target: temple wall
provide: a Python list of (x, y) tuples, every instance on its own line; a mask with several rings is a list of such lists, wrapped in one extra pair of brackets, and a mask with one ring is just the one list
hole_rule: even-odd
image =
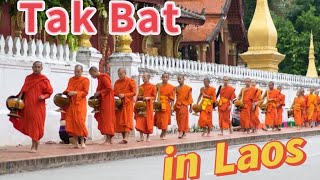
[[(73, 76), (73, 69), (76, 64), (82, 63), (85, 68), (84, 75), (90, 78), (90, 89), (88, 98), (94, 94), (97, 82), (88, 76), (88, 67), (93, 65), (97, 66), (99, 62), (100, 54), (92, 49), (79, 49), (78, 52), (70, 52), (68, 46), (57, 45), (32, 40), (28, 42), (26, 39), (12, 39), (10, 36), (6, 37), (0, 36), (0, 83), (1, 87), (0, 100), (0, 117), (1, 121), (0, 126), (0, 146), (24, 144), (30, 144), (30, 139), (14, 129), (7, 115), (9, 112), (6, 107), (5, 102), (7, 97), (18, 93), (23, 83), (25, 76), (32, 72), (31, 67), (33, 62), (37, 60), (42, 61), (44, 65), (43, 73), (50, 79), (54, 92), (50, 99), (46, 100), (47, 108), (47, 114), (45, 126), (45, 133), (41, 142), (52, 141), (59, 142), (60, 140), (58, 132), (59, 128), (60, 114), (54, 110), (58, 109), (53, 102), (53, 98), (55, 94), (63, 91), (66, 87), (69, 78)], [(113, 60), (110, 61), (111, 69), (111, 75), (113, 82), (117, 79), (117, 68), (124, 66), (130, 70), (128, 74), (136, 79), (138, 85), (142, 83), (141, 76), (144, 72), (149, 72), (152, 76), (151, 82), (156, 84), (161, 81), (160, 77), (163, 72), (169, 72), (171, 75), (170, 83), (174, 85), (178, 85), (176, 78), (177, 74), (185, 74), (187, 77), (185, 83), (193, 87), (193, 96), (195, 103), (202, 85), (203, 78), (208, 77), (212, 80), (212, 84), (217, 90), (221, 80), (224, 75), (231, 77), (233, 86), (237, 89), (237, 95), (243, 86), (242, 80), (247, 77), (257, 80), (260, 88), (264, 90), (267, 88), (266, 83), (272, 79), (277, 85), (282, 84), (284, 88), (283, 92), (286, 96), (286, 107), (290, 106), (296, 91), (298, 87), (319, 87), (320, 80), (316, 78), (309, 78), (302, 76), (268, 72), (256, 70), (251, 70), (240, 67), (181, 60), (157, 56), (149, 56), (142, 54), (133, 54), (129, 53), (125, 54), (118, 53), (117, 56), (112, 55)], [(92, 108), (88, 107), (87, 125), (89, 130), (89, 139), (98, 140), (102, 138), (97, 128), (97, 123), (91, 113)], [(198, 117), (190, 114), (190, 127), (196, 124)], [(213, 124), (217, 127), (218, 121), (217, 110), (213, 112)], [(176, 127), (175, 117), (173, 115), (171, 129)], [(122, 62), (122, 56), (126, 56), (126, 62)], [(284, 120), (287, 121), (286, 110), (284, 113)], [(154, 135), (159, 134), (158, 130), (155, 129)], [(264, 122), (264, 116), (261, 114), (261, 121)], [(134, 63), (130, 62), (134, 58)]]

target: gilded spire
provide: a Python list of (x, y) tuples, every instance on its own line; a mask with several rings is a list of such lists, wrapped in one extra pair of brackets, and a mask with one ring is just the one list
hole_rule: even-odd
[(278, 64), (283, 60), (285, 56), (279, 53), (276, 47), (277, 43), (277, 37), (278, 39), (277, 31), (273, 22), (268, 5), (268, 0), (257, 0), (255, 12), (251, 23), (249, 28), (248, 33), (249, 46), (248, 51), (239, 56), (247, 63), (249, 69), (257, 69), (275, 72), (278, 72)]
[(313, 34), (311, 30), (310, 41), (309, 56), (309, 63), (307, 73), (307, 75), (305, 76), (310, 77), (318, 77), (317, 71), (316, 69), (315, 60), (314, 49)]

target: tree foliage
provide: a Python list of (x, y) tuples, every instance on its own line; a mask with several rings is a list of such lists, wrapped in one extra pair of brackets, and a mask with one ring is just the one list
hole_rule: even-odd
[[(310, 40), (310, 32), (312, 31), (314, 35), (314, 42), (316, 57), (316, 64), (318, 68), (320, 65), (319, 56), (320, 38), (320, 0), (269, 0), (268, 2), (275, 26), (276, 26), (278, 34), (278, 42), (277, 47), (279, 52), (286, 55), (285, 59), (279, 65), (280, 72), (302, 75), (306, 74), (308, 66), (308, 60)], [(244, 6), (244, 19), (246, 27), (249, 28), (250, 23), (254, 13), (254, 11), (256, 0), (246, 0)]]

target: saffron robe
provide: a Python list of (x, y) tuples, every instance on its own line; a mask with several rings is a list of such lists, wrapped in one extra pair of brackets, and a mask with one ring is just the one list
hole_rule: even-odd
[(154, 122), (155, 120), (155, 126), (159, 129), (163, 130), (167, 130), (169, 125), (171, 124), (171, 111), (170, 102), (172, 102), (175, 100), (174, 91), (175, 87), (172, 85), (168, 83), (164, 84), (158, 84), (157, 87), (158, 87), (157, 90), (159, 96), (161, 96), (157, 98), (160, 100), (162, 110), (155, 113)]
[[(280, 91), (278, 89), (274, 89), (272, 90), (268, 90), (268, 94), (267, 97), (268, 97), (267, 101), (267, 109), (265, 115), (265, 122), (266, 126), (274, 126), (277, 119), (277, 108), (276, 104), (277, 104), (279, 100)], [(273, 99), (273, 101), (270, 101), (270, 99)]]
[(176, 97), (177, 99), (175, 104), (176, 118), (179, 132), (188, 132), (189, 128), (189, 115), (188, 106), (193, 103), (192, 94), (192, 88), (186, 85), (183, 85), (181, 88), (180, 86), (176, 87)]
[(94, 116), (98, 122), (98, 128), (103, 136), (104, 135), (114, 136), (115, 126), (115, 109), (114, 94), (111, 82), (110, 76), (106, 74), (101, 73), (97, 78), (98, 80), (98, 85), (96, 91), (101, 93), (100, 94), (98, 98), (100, 102), (99, 111), (97, 114), (96, 112)]
[(302, 126), (304, 122), (304, 116), (303, 116), (305, 105), (305, 98), (301, 97), (296, 97), (294, 100), (293, 108), (294, 112), (294, 117), (295, 125), (298, 126)]
[(43, 137), (44, 133), (44, 128), (46, 115), (46, 111), (45, 100), (41, 100), (38, 98), (42, 95), (46, 100), (50, 97), (53, 92), (53, 90), (49, 80), (47, 77), (41, 74), (31, 74), (26, 77), (24, 84), (21, 90), (18, 95), (23, 94), (24, 109), (18, 112), (21, 118), (10, 117), (10, 121), (12, 122), (15, 129), (28, 136), (35, 141), (39, 141)]
[(304, 109), (305, 112), (303, 116), (304, 120), (304, 122), (308, 122), (308, 110), (307, 105), (308, 101), (308, 97), (309, 96), (305, 95), (303, 96), (305, 100), (305, 104)]
[(114, 94), (115, 96), (119, 96), (120, 94), (124, 94), (124, 98), (120, 99), (122, 100), (122, 107), (121, 109), (116, 111), (115, 113), (116, 117), (116, 121), (115, 132), (118, 133), (126, 133), (130, 132), (133, 128), (133, 117), (134, 101), (134, 97), (136, 94), (137, 89), (135, 80), (132, 79), (128, 77), (123, 78), (125, 79), (120, 79), (115, 82), (114, 89)]
[[(251, 120), (250, 124), (251, 128), (258, 128), (260, 124), (259, 115), (259, 108), (257, 104), (256, 106), (253, 110), (251, 114)], [(257, 88), (257, 89), (254, 96), (253, 101), (255, 103), (256, 103), (262, 100), (262, 92), (261, 90)]]
[(285, 105), (285, 95), (281, 93), (280, 92), (278, 99), (277, 115), (277, 118), (275, 122), (275, 126), (281, 126), (283, 121), (283, 108)]
[(320, 122), (320, 96), (318, 96), (317, 99), (317, 121)]
[(140, 86), (139, 91), (141, 90), (143, 92), (139, 92), (139, 95), (142, 95), (143, 98), (148, 97), (150, 97), (150, 99), (145, 101), (146, 105), (146, 115), (139, 115), (135, 108), (135, 110), (136, 130), (144, 133), (145, 134), (152, 134), (153, 132), (154, 121), (153, 108), (153, 101), (156, 97), (156, 86), (150, 83), (145, 83)]
[(316, 121), (315, 116), (314, 116), (316, 113), (317, 99), (317, 95), (313, 94), (309, 94), (307, 97), (307, 117), (308, 121)]
[(79, 76), (81, 77), (75, 77), (75, 76), (71, 78), (70, 77), (67, 89), (64, 92), (64, 94), (68, 94), (69, 92), (73, 91), (77, 92), (77, 94), (70, 97), (70, 103), (68, 107), (66, 109), (66, 130), (70, 135), (74, 136), (87, 137), (88, 135), (88, 131), (86, 126), (87, 106), (87, 100), (86, 98), (88, 94), (89, 88), (89, 79), (85, 77)]
[(240, 114), (240, 126), (243, 128), (250, 128), (251, 117), (252, 107), (252, 103), (254, 99), (255, 94), (257, 90), (257, 89), (253, 87), (250, 87), (248, 88), (243, 89), (240, 91), (244, 93), (242, 94), (241, 92), (241, 95), (243, 106), (241, 109)]
[(212, 121), (212, 117), (213, 105), (216, 101), (216, 89), (210, 86), (211, 87), (205, 88), (205, 86), (202, 90), (202, 95), (205, 94), (212, 97), (211, 99), (206, 98), (202, 98), (202, 100), (201, 104), (202, 110), (201, 110), (198, 123), (199, 127), (203, 128), (206, 127), (212, 128), (213, 126)]
[(220, 96), (218, 108), (219, 118), (219, 125), (221, 129), (229, 129), (230, 127), (230, 119), (231, 105), (230, 101), (231, 101), (236, 98), (235, 92), (235, 88), (232, 87), (228, 85), (228, 86), (225, 87), (223, 86), (220, 91)]

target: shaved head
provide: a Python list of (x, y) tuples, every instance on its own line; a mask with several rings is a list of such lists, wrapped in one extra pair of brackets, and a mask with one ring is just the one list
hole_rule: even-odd
[(76, 65), (74, 69), (74, 73), (76, 77), (80, 77), (82, 75), (83, 71), (83, 66), (81, 65)]
[(162, 79), (162, 83), (165, 84), (168, 82), (169, 78), (169, 73), (165, 73), (167, 72), (163, 73), (161, 79)]
[(91, 71), (95, 72), (93, 71), (99, 71), (97, 67), (93, 66), (89, 69), (89, 73)]
[(77, 68), (81, 69), (82, 72), (83, 70), (83, 66), (79, 64), (75, 66), (75, 69), (79, 69)]
[(38, 61), (35, 61), (33, 64), (33, 66), (37, 64), (41, 65), (42, 67), (42, 62)]
[(34, 74), (40, 74), (43, 68), (42, 63), (43, 62), (38, 61), (35, 61), (33, 64), (32, 69)]
[(126, 76), (126, 69), (124, 68), (119, 68), (118, 71), (118, 75), (119, 79), (124, 79)]
[(97, 67), (94, 66), (89, 69), (89, 74), (90, 74), (92, 78), (96, 79), (100, 74), (100, 73)]
[(150, 77), (151, 77), (149, 73), (144, 73), (142, 77), (144, 83), (149, 83)]

